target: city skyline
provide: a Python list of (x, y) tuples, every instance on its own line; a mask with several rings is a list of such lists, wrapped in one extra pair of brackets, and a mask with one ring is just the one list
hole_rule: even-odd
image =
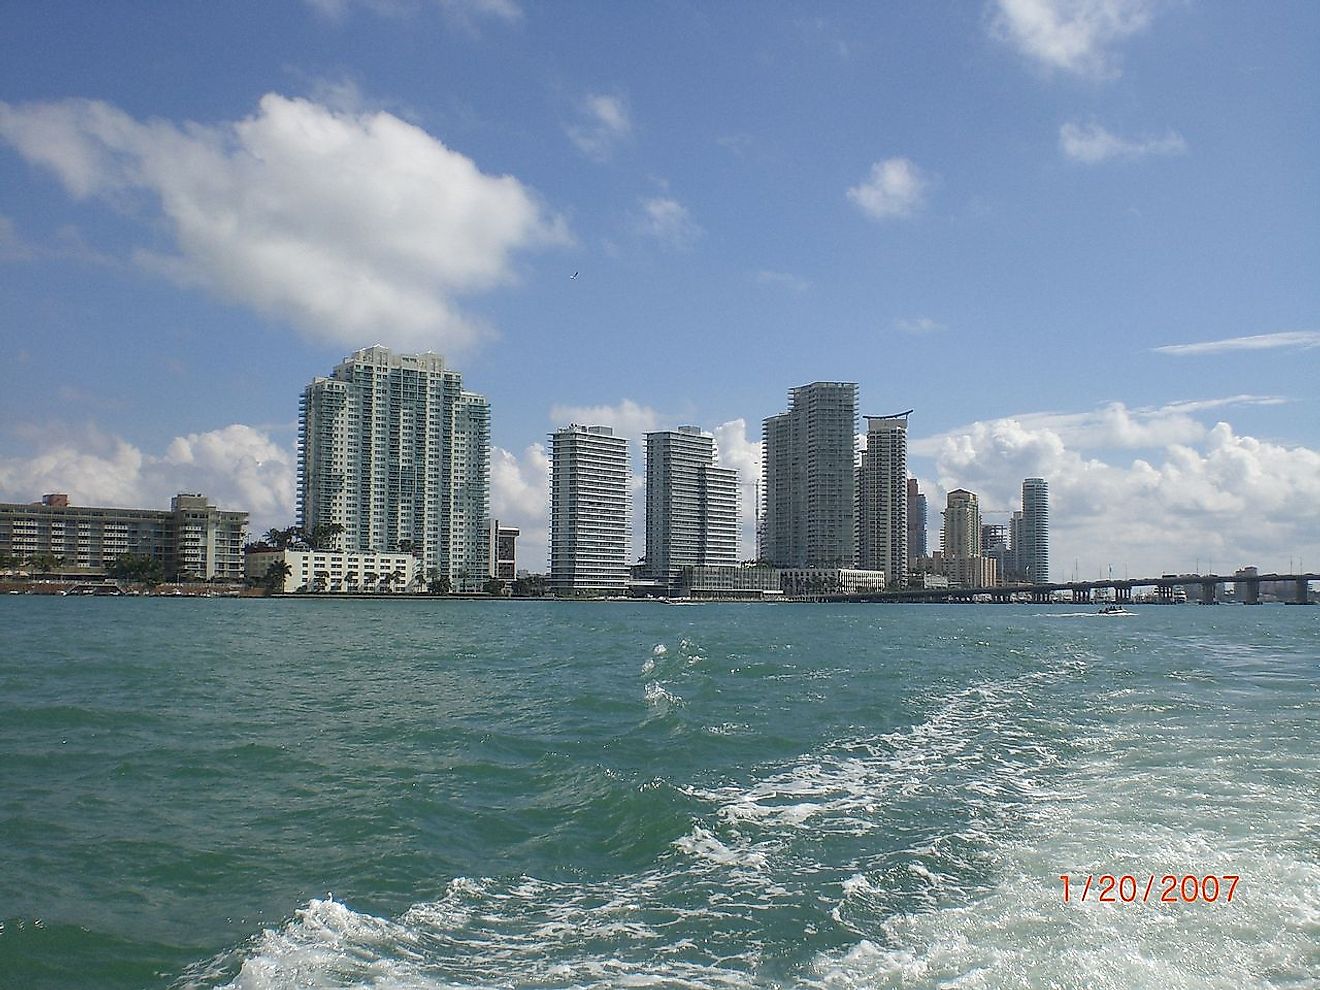
[(860, 414), (913, 407), (908, 465), (935, 506), (959, 486), (978, 492), (987, 521), (1006, 523), (1024, 477), (1049, 478), (1053, 576), (1259, 566), (1269, 572), (1320, 559), (1320, 420), (1313, 384), (1320, 320), (1320, 158), (1304, 82), (1320, 73), (1320, 10), (1299, 2), (1257, 10), (1126, 0), (953, 3), (898, 10), (840, 6), (607, 8), (323, 2), (154, 12), (150, 20), (114, 9), (19, 5), (0, 44), (0, 319), (10, 374), (0, 395), (0, 501), (66, 491), (82, 505), (154, 505), (189, 489), (251, 512), (254, 531), (290, 523), (296, 510), (296, 393), (357, 347), (440, 352), (492, 403), (492, 514), (523, 531), (524, 561), (545, 560), (549, 431), (570, 422), (610, 423), (631, 441), (635, 489), (643, 434), (694, 422), (713, 434), (742, 487), (741, 557), (750, 557), (761, 423), (792, 382), (847, 379), (861, 383)]

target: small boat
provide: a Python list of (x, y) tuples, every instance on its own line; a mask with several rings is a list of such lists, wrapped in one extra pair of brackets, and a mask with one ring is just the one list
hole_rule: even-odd
[(1136, 613), (1131, 612), (1120, 605), (1114, 604), (1110, 604), (1100, 609), (1096, 614), (1105, 615), (1131, 615)]

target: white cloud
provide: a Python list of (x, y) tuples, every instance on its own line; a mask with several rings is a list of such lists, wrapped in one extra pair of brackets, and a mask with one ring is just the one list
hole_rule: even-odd
[(1095, 164), (1114, 159), (1133, 160), (1153, 155), (1176, 155), (1186, 152), (1186, 143), (1180, 134), (1170, 131), (1162, 137), (1133, 140), (1114, 135), (1097, 123), (1082, 125), (1070, 122), (1061, 126), (1059, 137), (1060, 149), (1068, 159), (1086, 164)]
[(991, 22), (993, 33), (1047, 69), (1057, 69), (1085, 77), (1110, 78), (1119, 74), (1111, 49), (1119, 42), (1146, 29), (1152, 17), (1155, 0), (995, 0)]
[(642, 202), (642, 215), (638, 226), (641, 232), (658, 240), (672, 248), (679, 249), (688, 247), (703, 235), (704, 231), (692, 218), (687, 208), (674, 198), (661, 196), (648, 199)]
[(355, 347), (368, 338), (403, 348), (461, 349), (479, 337), (479, 323), (457, 309), (456, 298), (494, 288), (513, 279), (512, 255), (521, 250), (570, 240), (565, 227), (515, 177), (484, 175), (471, 160), (415, 126), (385, 112), (351, 114), (309, 101), (267, 94), (253, 117), (219, 127), (138, 121), (108, 103), (79, 100), (0, 107), (0, 134), (31, 162), (53, 169), (73, 197), (157, 206), (174, 238), (176, 252), (165, 256), (141, 249), (136, 257), (144, 266), (297, 325), (309, 338)]
[[(1057, 436), (1067, 447), (1091, 450), (1150, 450), (1173, 444), (1186, 444), (1200, 441), (1209, 433), (1209, 427), (1191, 414), (1234, 407), (1277, 405), (1288, 401), (1281, 397), (1244, 394), (1210, 399), (1177, 401), (1157, 407), (1131, 408), (1120, 402), (1112, 402), (1092, 410), (1076, 413), (1040, 412), (1019, 414), (989, 423), (1016, 423), (1030, 434)], [(912, 441), (909, 450), (920, 456), (937, 456), (948, 440), (960, 438), (985, 425), (981, 423), (959, 427), (945, 433)]]
[(608, 161), (617, 146), (630, 135), (632, 127), (629, 111), (623, 98), (617, 95), (593, 94), (585, 98), (579, 108), (580, 120), (568, 128), (568, 135), (573, 142), (588, 158), (598, 162)]
[(662, 419), (668, 419), (652, 408), (626, 398), (614, 405), (576, 406), (557, 404), (550, 409), (550, 418), (556, 429), (573, 424), (585, 426), (597, 425), (612, 427), (617, 435), (640, 442), (644, 434), (661, 428)]
[(923, 335), (942, 332), (947, 329), (944, 325), (928, 317), (922, 317), (914, 319), (898, 319), (895, 324), (896, 328), (905, 333), (915, 335)]
[(1248, 350), (1280, 349), (1284, 348), (1304, 350), (1320, 347), (1320, 331), (1287, 331), (1270, 334), (1256, 335), (1187, 344), (1168, 345), (1152, 348), (1155, 352), (1178, 356), (1199, 355)]
[[(434, 0), (434, 4), (451, 23), (474, 32), (479, 19), (492, 18), (511, 24), (521, 21), (523, 14), (522, 8), (513, 0)], [(342, 21), (351, 6), (360, 6), (377, 14), (398, 17), (408, 15), (416, 9), (416, 4), (406, 0), (303, 0), (317, 13), (331, 20)]]
[(911, 160), (901, 157), (894, 157), (873, 164), (868, 180), (846, 191), (848, 196), (868, 217), (877, 220), (909, 217), (922, 208), (930, 181)]
[[(1103, 575), (1111, 564), (1135, 577), (1200, 567), (1229, 571), (1248, 564), (1281, 569), (1290, 555), (1320, 555), (1320, 452), (1302, 447), (1290, 447), (1236, 434), (1227, 422), (1207, 426), (1191, 419), (1188, 411), (1210, 407), (1212, 403), (1176, 403), (1137, 415), (1116, 404), (1094, 416), (1084, 429), (1065, 417), (1023, 417), (978, 423), (939, 438), (932, 452), (940, 489), (965, 487), (977, 492), (986, 507), (1018, 508), (1022, 478), (1040, 476), (1050, 481), (1052, 571), (1056, 578), (1071, 576), (1075, 564), (1082, 577)], [(1124, 447), (1147, 446), (1152, 453), (1125, 463), (1098, 454), (1097, 449)], [(940, 506), (931, 500), (931, 529), (938, 530)], [(913, 446), (929, 452), (931, 444), (924, 439)]]
[(772, 286), (784, 288), (796, 293), (801, 293), (806, 291), (812, 286), (810, 281), (794, 274), (769, 270), (762, 270), (755, 273), (753, 277), (756, 282), (761, 285)]
[(518, 567), (535, 572), (545, 572), (548, 558), (548, 508), (550, 469), (549, 457), (544, 444), (536, 443), (528, 446), (521, 455), (496, 447), (491, 452), (491, 495), (492, 515), (504, 525), (511, 525), (521, 529), (517, 545)]
[(75, 505), (153, 508), (167, 508), (171, 497), (180, 492), (201, 492), (222, 508), (250, 512), (250, 533), (292, 524), (294, 516), (294, 451), (273, 441), (267, 433), (246, 425), (234, 424), (216, 430), (175, 437), (162, 453), (148, 453), (118, 437), (107, 435), (94, 427), (76, 430), (42, 427), (41, 431), (26, 431), (38, 439), (36, 452), (27, 456), (0, 459), (0, 500), (27, 502), (51, 492), (68, 493)]
[(762, 467), (762, 442), (748, 440), (746, 420), (738, 418), (719, 425), (712, 431), (716, 439), (720, 465), (737, 470), (740, 496), (739, 560), (755, 559), (756, 554), (756, 540), (755, 525), (757, 514), (757, 496)]

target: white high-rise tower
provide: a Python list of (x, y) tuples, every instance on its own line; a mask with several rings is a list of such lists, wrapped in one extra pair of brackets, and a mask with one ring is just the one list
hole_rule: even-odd
[(303, 391), (299, 409), (298, 523), (307, 529), (329, 523), (344, 527), (337, 543), (348, 550), (398, 551), (400, 544), (418, 546), (427, 571), (448, 578), (454, 588), (479, 588), (488, 570), (487, 520), (490, 496), (490, 409), (485, 396), (463, 390), (461, 374), (447, 368), (438, 354), (397, 355), (376, 345), (351, 354), (326, 378), (315, 378)]
[(551, 434), (550, 585), (556, 594), (625, 594), (629, 577), (630, 475), (628, 440), (614, 436), (611, 427), (570, 425)]
[(818, 382), (789, 389), (790, 409), (763, 421), (763, 504), (761, 557), (776, 566), (796, 568), (848, 568), (854, 565), (856, 551), (855, 446), (858, 386), (854, 383)]
[(907, 425), (909, 412), (883, 417), (867, 417), (867, 438), (858, 473), (858, 567), (865, 570), (882, 570), (889, 586), (905, 587), (908, 556), (908, 530)]
[(646, 557), (648, 574), (666, 583), (672, 593), (678, 583), (679, 571), (684, 566), (711, 565), (734, 565), (737, 561), (738, 496), (736, 470), (716, 466), (716, 450), (714, 437), (688, 425), (673, 430), (646, 433)]

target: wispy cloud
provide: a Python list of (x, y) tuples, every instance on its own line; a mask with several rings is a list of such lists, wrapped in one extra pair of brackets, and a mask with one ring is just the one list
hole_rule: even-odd
[(1095, 164), (1114, 159), (1133, 160), (1154, 155), (1176, 155), (1185, 153), (1187, 147), (1184, 138), (1172, 129), (1163, 136), (1135, 140), (1124, 138), (1113, 134), (1097, 123), (1081, 124), (1070, 122), (1060, 126), (1059, 143), (1062, 153), (1069, 159), (1086, 164)]
[(1287, 331), (1270, 334), (1247, 336), (1186, 344), (1165, 345), (1153, 348), (1154, 352), (1180, 356), (1212, 354), (1235, 351), (1277, 349), (1296, 349), (1303, 350), (1320, 347), (1320, 331)]
[(992, 5), (991, 30), (996, 36), (1045, 68), (1093, 78), (1110, 78), (1118, 74), (1115, 57), (1111, 50), (1117, 43), (1146, 29), (1152, 17), (1155, 0), (996, 0)]
[(804, 292), (812, 286), (810, 281), (794, 274), (770, 270), (762, 270), (755, 273), (754, 280), (760, 285), (780, 287), (799, 293)]
[(693, 220), (687, 208), (674, 198), (661, 196), (648, 199), (641, 204), (642, 212), (638, 226), (641, 232), (656, 239), (673, 248), (679, 249), (689, 247), (704, 234), (704, 230)]
[(902, 332), (913, 335), (924, 335), (942, 332), (947, 329), (946, 326), (928, 317), (920, 317), (913, 319), (900, 319), (895, 322), (895, 327)]
[(847, 195), (866, 215), (875, 220), (883, 220), (910, 217), (923, 206), (930, 181), (916, 164), (906, 157), (892, 157), (873, 164), (868, 179), (848, 190)]
[(602, 162), (609, 160), (617, 146), (631, 134), (632, 122), (626, 101), (620, 95), (590, 94), (582, 101), (578, 109), (580, 120), (567, 128), (567, 132), (574, 145), (592, 161)]

